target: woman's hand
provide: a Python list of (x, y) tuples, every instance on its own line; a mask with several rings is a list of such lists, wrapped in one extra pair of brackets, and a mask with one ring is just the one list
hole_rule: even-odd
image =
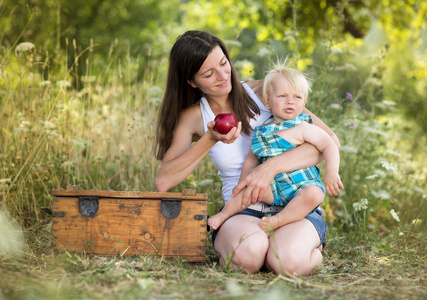
[(215, 124), (215, 121), (212, 121), (207, 124), (208, 130), (207, 134), (209, 135), (211, 139), (216, 141), (220, 141), (224, 143), (229, 144), (233, 143), (239, 136), (241, 132), (242, 126), (241, 122), (238, 122), (238, 123), (237, 127), (233, 127), (227, 134), (221, 134), (217, 132), (214, 128)]
[(244, 179), (241, 180), (234, 188), (232, 193), (232, 197), (234, 197), (238, 194), (244, 189), (245, 189), (242, 196), (242, 206), (248, 207), (249, 205), (257, 203), (263, 201), (266, 190), (270, 187), (270, 185), (276, 175), (275, 171), (269, 163), (269, 160), (251, 170)]

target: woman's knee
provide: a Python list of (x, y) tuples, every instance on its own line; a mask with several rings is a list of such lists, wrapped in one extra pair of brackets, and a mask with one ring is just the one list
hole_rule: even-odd
[(311, 274), (316, 267), (321, 264), (322, 260), (322, 255), (319, 250), (315, 249), (311, 252), (307, 252), (307, 249), (301, 249), (297, 247), (288, 247), (285, 249), (281, 249), (280, 253), (270, 250), (267, 255), (267, 264), (271, 270), (278, 274), (291, 275), (295, 275), (299, 276)]
[(268, 238), (258, 235), (254, 237), (241, 238), (238, 243), (238, 244), (234, 246), (232, 251), (222, 254), (221, 261), (221, 265), (225, 268), (235, 268), (247, 273), (255, 273), (264, 265), (265, 261), (266, 254), (268, 250)]

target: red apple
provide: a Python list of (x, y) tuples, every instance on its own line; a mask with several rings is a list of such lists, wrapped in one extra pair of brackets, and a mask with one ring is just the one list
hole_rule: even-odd
[(232, 128), (237, 126), (237, 120), (233, 113), (223, 113), (222, 114), (218, 114), (214, 119), (215, 123), (214, 129), (218, 132), (222, 134), (227, 134)]

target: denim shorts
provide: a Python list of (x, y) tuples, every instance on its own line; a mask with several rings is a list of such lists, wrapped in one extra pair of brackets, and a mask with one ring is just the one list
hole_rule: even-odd
[[(318, 235), (319, 235), (320, 241), (319, 247), (324, 243), (327, 231), (327, 227), (326, 223), (323, 219), (321, 210), (318, 208), (313, 212), (309, 214), (304, 218), (311, 222), (317, 231)], [(260, 219), (265, 216), (272, 216), (278, 213), (277, 212), (273, 213), (266, 213), (251, 209), (247, 208), (246, 209), (234, 215), (247, 215), (259, 218)], [(212, 243), (214, 244), (218, 232), (221, 227), (213, 231), (212, 238)]]

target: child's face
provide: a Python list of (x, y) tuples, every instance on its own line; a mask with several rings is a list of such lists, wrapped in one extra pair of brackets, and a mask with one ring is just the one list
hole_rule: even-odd
[(270, 109), (274, 117), (274, 122), (280, 122), (284, 120), (289, 120), (294, 118), (301, 114), (304, 107), (305, 101), (303, 92), (294, 90), (289, 81), (282, 75), (277, 75), (272, 79), (269, 91), (267, 92), (268, 97), (266, 105), (268, 109)]

